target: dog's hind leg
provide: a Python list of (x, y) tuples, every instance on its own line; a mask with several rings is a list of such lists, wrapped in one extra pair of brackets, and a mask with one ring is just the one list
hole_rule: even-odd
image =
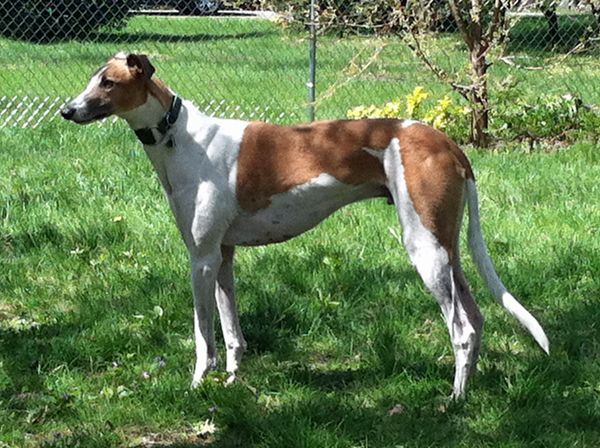
[[(475, 368), (479, 351), (483, 325), (483, 319), (478, 307), (470, 293), (459, 264), (456, 260), (450, 260), (446, 251), (425, 228), (407, 227), (405, 223), (405, 245), (411, 260), (427, 287), (434, 296), (439, 304), (451, 338), (455, 360), (455, 373), (452, 398), (460, 398), (464, 395), (468, 379)], [(417, 238), (415, 243), (415, 233), (421, 233)]]
[(457, 250), (455, 259), (452, 264), (453, 286), (454, 284), (453, 299), (454, 311), (452, 325), (448, 324), (456, 360), (453, 393), (454, 398), (459, 398), (463, 396), (465, 391), (467, 380), (475, 370), (478, 358), (483, 328), (483, 317), (473, 297), (461, 267)]
[[(476, 363), (480, 345), (483, 320), (478, 308), (470, 293), (460, 267), (458, 247), (458, 237), (464, 204), (464, 180), (453, 164), (452, 160), (444, 155), (419, 161), (438, 177), (431, 177), (409, 188), (406, 178), (398, 140), (394, 139), (384, 153), (383, 159), (387, 180), (387, 186), (391, 193), (403, 228), (403, 241), (411, 261), (440, 306), (451, 337), (455, 358), (455, 373), (453, 397), (458, 398), (464, 395), (467, 381)], [(417, 210), (413, 197), (417, 197), (419, 201)], [(405, 156), (411, 164), (410, 156)]]
[(219, 312), (220, 320), (227, 352), (226, 365), (226, 371), (230, 374), (227, 383), (231, 383), (235, 380), (236, 374), (243, 354), (246, 348), (246, 345), (239, 322), (235, 298), (234, 285), (233, 268), (234, 246), (222, 246), (221, 251), (223, 259), (217, 278), (216, 299)]

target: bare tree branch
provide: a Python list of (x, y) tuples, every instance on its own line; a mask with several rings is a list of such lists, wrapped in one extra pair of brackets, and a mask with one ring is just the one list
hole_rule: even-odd
[(461, 0), (449, 0), (449, 4), (452, 15), (465, 42), (470, 50), (472, 46), (472, 41), (471, 37), (468, 23), (464, 20), (464, 16), (466, 12), (466, 8), (463, 7)]
[[(403, 8), (402, 13), (406, 19), (407, 27), (413, 42), (410, 46), (413, 51), (438, 79), (447, 83), (472, 105), (471, 140), (482, 148), (488, 144), (487, 132), (489, 121), (488, 72), (490, 65), (487, 58), (489, 52), (500, 44), (506, 36), (508, 23), (507, 14), (510, 1), (519, 2), (523, 0), (447, 0), (453, 18), (469, 51), (471, 85), (460, 84), (434, 62), (421, 45), (422, 38), (416, 28), (419, 24), (424, 29), (424, 22), (418, 23), (418, 15), (407, 13)], [(537, 0), (553, 2), (557, 0)]]
[(429, 57), (422, 48), (419, 39), (411, 28), (410, 33), (414, 43), (413, 45), (409, 44), (409, 46), (413, 51), (422, 61), (438, 79), (448, 84), (458, 93), (470, 102), (471, 100), (470, 95), (473, 90), (473, 86), (465, 86), (458, 84), (456, 80), (452, 80), (448, 73), (440, 67), (433, 63)]
[(496, 0), (495, 2), (493, 16), (488, 33), (489, 42), (492, 42), (495, 38), (496, 33), (501, 26), (504, 22), (505, 17), (507, 10), (505, 2), (509, 0)]

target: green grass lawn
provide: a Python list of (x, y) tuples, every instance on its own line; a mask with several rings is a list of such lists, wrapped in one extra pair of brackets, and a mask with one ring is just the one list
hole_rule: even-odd
[[(492, 302), (468, 261), (465, 268), (487, 319), (480, 365), (466, 403), (448, 405), (454, 366), (451, 349), (438, 306), (425, 290), (390, 230), (397, 222), (393, 208), (378, 200), (348, 207), (310, 233), (283, 245), (238, 250), (236, 272), (242, 326), (249, 345), (238, 384), (225, 388), (218, 373), (197, 390), (189, 390), (193, 364), (192, 305), (186, 253), (150, 165), (131, 133), (119, 124), (81, 128), (55, 120), (36, 129), (3, 128), (0, 132), (0, 447), (202, 446), (227, 447), (517, 447), (600, 446), (600, 207), (600, 146), (583, 142), (552, 152), (534, 153), (469, 151), (479, 181), (484, 232), (501, 278), (545, 326), (551, 342), (551, 356), (547, 358), (509, 316)], [(303, 35), (265, 21), (135, 17), (123, 31), (99, 33), (88, 41), (35, 45), (0, 38), (0, 96), (71, 97), (82, 89), (92, 71), (118, 50), (148, 52), (162, 77), (178, 92), (216, 114), (266, 118), (280, 122), (300, 121), (305, 115), (308, 42)], [(319, 42), (319, 117), (342, 117), (350, 106), (384, 102), (407, 93), (419, 84), (436, 93), (446, 92), (397, 39), (324, 36)], [(501, 62), (492, 66), (492, 85), (511, 75), (519, 78), (524, 95), (581, 90), (592, 103), (600, 98), (598, 57), (582, 55), (561, 61), (561, 52), (510, 46), (520, 62), (560, 61), (543, 71), (515, 69)], [(456, 35), (445, 35), (428, 44), (448, 70), (465, 64)], [(217, 426), (214, 434), (197, 435), (207, 421)]]
[[(0, 447), (102, 447), (145, 446), (284, 447), (547, 447), (600, 445), (600, 237), (600, 153), (598, 145), (581, 143), (552, 153), (469, 152), (479, 182), (484, 232), (501, 278), (544, 325), (551, 342), (551, 356), (545, 356), (523, 330), (491, 300), (468, 261), (465, 269), (487, 319), (481, 360), (466, 402), (448, 406), (453, 370), (451, 348), (438, 306), (426, 291), (388, 228), (398, 225), (393, 208), (378, 200), (345, 208), (315, 230), (284, 245), (238, 250), (236, 273), (242, 326), (249, 346), (237, 385), (225, 388), (215, 373), (198, 390), (189, 390), (193, 365), (192, 308), (186, 253), (150, 165), (131, 133), (119, 125), (80, 127), (56, 122), (33, 130), (3, 129), (0, 141)], [(209, 422), (216, 426), (215, 433), (196, 436)]]
[[(294, 122), (306, 119), (308, 67), (308, 41), (306, 32), (284, 28), (270, 21), (233, 18), (192, 18), (135, 16), (121, 30), (99, 32), (82, 41), (68, 41), (49, 44), (33, 44), (0, 37), (0, 126), (9, 112), (2, 116), (1, 111), (13, 97), (39, 98), (29, 110), (16, 113), (11, 122), (23, 124), (42, 99), (59, 97), (63, 99), (76, 95), (87, 82), (89, 75), (117, 51), (143, 52), (150, 55), (159, 76), (184, 97), (194, 100), (211, 114), (247, 118), (262, 118), (278, 122)], [(425, 86), (439, 97), (451, 91), (448, 86), (439, 82), (412, 54), (404, 41), (396, 36), (387, 38), (319, 36), (317, 59), (317, 114), (319, 118), (344, 117), (348, 109), (358, 105), (379, 104), (406, 95), (418, 85)], [(510, 65), (495, 58), (490, 73), (490, 89), (493, 100), (497, 88), (510, 76), (519, 81), (520, 94), (535, 102), (540, 93), (580, 93), (586, 102), (600, 103), (600, 64), (597, 51), (565, 56), (575, 43), (585, 24), (578, 25), (579, 34), (573, 32), (574, 26), (565, 18), (561, 23), (569, 43), (555, 49), (543, 45), (544, 18), (520, 19), (513, 31), (513, 37), (504, 54), (517, 65)], [(451, 73), (460, 73), (460, 83), (468, 84), (466, 51), (457, 33), (431, 37), (424, 45), (437, 63)]]

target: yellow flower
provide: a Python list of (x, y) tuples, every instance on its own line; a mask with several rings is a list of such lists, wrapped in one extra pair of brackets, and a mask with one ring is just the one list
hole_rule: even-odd
[(443, 114), (438, 114), (433, 121), (432, 126), (436, 128), (437, 129), (443, 129), (445, 128), (447, 123), (446, 116), (446, 115), (442, 113)]
[(365, 111), (365, 117), (368, 118), (379, 118), (382, 116), (381, 113), (381, 109), (378, 108), (374, 105), (370, 105)]
[(400, 116), (401, 112), (400, 108), (401, 108), (400, 102), (398, 100), (394, 100), (385, 104), (382, 111), (382, 116), (388, 118), (395, 118)]
[(437, 113), (435, 109), (431, 109), (424, 115), (423, 120), (424, 122), (430, 124), (434, 121), (436, 114)]
[(420, 105), (429, 95), (422, 86), (416, 86), (411, 94), (407, 95), (406, 100), (406, 113), (410, 118), (414, 118), (416, 114)]
[(452, 100), (447, 96), (449, 95), (445, 95), (442, 99), (438, 100), (438, 104), (439, 108), (443, 111), (447, 109), (452, 105)]
[(362, 118), (364, 111), (364, 106), (357, 106), (347, 111), (347, 118), (353, 119), (357, 119)]

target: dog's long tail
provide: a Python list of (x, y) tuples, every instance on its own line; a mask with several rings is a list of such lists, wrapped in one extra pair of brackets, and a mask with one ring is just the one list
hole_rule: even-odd
[(479, 214), (478, 196), (475, 183), (472, 179), (468, 179), (466, 185), (467, 200), (469, 217), (468, 232), (468, 241), (472, 257), (482, 278), (497, 301), (525, 327), (544, 351), (549, 354), (549, 341), (543, 329), (539, 323), (507, 290), (501, 281), (496, 272), (488, 253), (481, 229)]

